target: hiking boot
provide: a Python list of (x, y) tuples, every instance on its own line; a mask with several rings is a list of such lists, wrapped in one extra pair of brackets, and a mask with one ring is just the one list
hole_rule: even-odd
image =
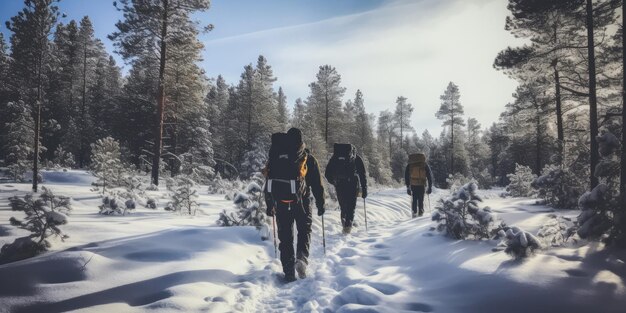
[(423, 216), (424, 212), (419, 212), (418, 216), (420, 217)]
[(305, 261), (301, 260), (297, 260), (295, 266), (295, 268), (299, 278), (302, 279), (306, 278), (306, 269), (307, 265)]
[(412, 213), (412, 218), (416, 218), (417, 217), (417, 213)]
[(295, 276), (295, 274), (291, 273), (289, 274), (285, 274), (284, 279), (284, 283), (289, 283), (293, 282), (297, 280)]
[(352, 227), (350, 226), (344, 226), (343, 229), (343, 234), (346, 235), (350, 234), (351, 232)]

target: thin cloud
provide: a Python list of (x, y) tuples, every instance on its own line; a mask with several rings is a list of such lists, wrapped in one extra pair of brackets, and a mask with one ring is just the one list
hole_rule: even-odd
[(377, 114), (380, 110), (393, 109), (396, 97), (403, 94), (414, 106), (413, 126), (419, 134), (425, 129), (437, 134), (441, 130), (440, 123), (434, 115), (439, 106), (439, 97), (450, 80), (460, 85), (466, 116), (476, 117), (484, 126), (496, 121), (505, 104), (511, 100), (516, 83), (492, 68), (493, 60), (498, 51), (509, 45), (519, 45), (521, 41), (504, 31), (504, 19), (507, 13), (505, 0), (466, 1), (459, 0), (451, 1), (426, 0), (422, 1), (395, 1), (371, 11), (334, 18), (317, 22), (263, 31), (205, 42), (206, 46), (205, 67), (210, 75), (222, 74), (233, 83), (237, 81), (243, 65), (255, 61), (258, 54), (266, 55), (278, 79), (277, 84), (283, 87), (291, 103), (298, 97), (305, 98), (308, 94), (308, 84), (314, 80), (319, 65), (330, 64), (337, 68), (348, 91), (344, 100), (351, 98), (358, 88), (364, 92), (368, 111)]

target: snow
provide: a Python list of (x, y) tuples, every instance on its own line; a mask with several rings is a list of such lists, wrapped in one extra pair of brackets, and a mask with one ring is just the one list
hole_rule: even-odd
[[(328, 208), (325, 216), (326, 234), (326, 255), (322, 246), (320, 218), (314, 215), (310, 262), (307, 278), (285, 285), (280, 282), (281, 263), (274, 258), (273, 239), (261, 241), (261, 234), (253, 227), (217, 227), (215, 223), (221, 210), (233, 210), (233, 203), (220, 195), (208, 195), (204, 186), (199, 187), (199, 213), (193, 217), (163, 211), (163, 204), (168, 202), (165, 187), (145, 193), (159, 204), (157, 210), (140, 207), (126, 215), (98, 215), (101, 196), (93, 190), (85, 172), (70, 171), (57, 173), (58, 184), (49, 180), (43, 184), (57, 194), (71, 197), (73, 210), (61, 229), (70, 237), (64, 241), (54, 240), (51, 251), (37, 257), (0, 266), (0, 312), (63, 312), (68, 311), (117, 312), (452, 312), (622, 312), (626, 304), (626, 255), (622, 252), (606, 249), (599, 243), (538, 250), (526, 260), (515, 260), (502, 251), (494, 251), (498, 240), (453, 240), (432, 229), (436, 224), (430, 220), (429, 199), (432, 210), (438, 199), (448, 196), (448, 190), (438, 190), (426, 199), (426, 216), (410, 219), (410, 200), (403, 189), (371, 191), (367, 201), (368, 233), (364, 229), (363, 202), (360, 198), (356, 214), (356, 228), (351, 236), (342, 236), (337, 208)], [(575, 218), (579, 211), (555, 211), (548, 207), (535, 204), (536, 198), (500, 198), (501, 189), (479, 193), (492, 212), (507, 223), (534, 234), (557, 215)], [(0, 244), (8, 243), (27, 233), (7, 224), (10, 216), (22, 217), (8, 207), (8, 196), (25, 194), (31, 187), (26, 184), (0, 184), (0, 230)], [(264, 236), (272, 232), (271, 225), (261, 228)]]

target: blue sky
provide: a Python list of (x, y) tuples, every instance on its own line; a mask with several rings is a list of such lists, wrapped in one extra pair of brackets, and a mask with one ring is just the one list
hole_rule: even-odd
[[(211, 78), (221, 73), (229, 83), (236, 84), (244, 65), (255, 62), (259, 54), (266, 56), (278, 79), (277, 85), (284, 88), (290, 105), (299, 97), (307, 98), (309, 83), (314, 80), (319, 65), (330, 64), (337, 68), (347, 89), (345, 100), (353, 97), (357, 89), (363, 90), (368, 111), (375, 114), (384, 109), (393, 109), (395, 100), (400, 95), (407, 97), (414, 107), (413, 125), (418, 134), (427, 129), (436, 135), (441, 131), (440, 122), (434, 116), (440, 104), (439, 97), (450, 80), (458, 84), (467, 117), (475, 117), (485, 126), (495, 121), (507, 102), (511, 101), (516, 83), (491, 67), (498, 51), (510, 45), (520, 45), (520, 41), (504, 31), (504, 20), (507, 14), (505, 0), (246, 0), (213, 0), (211, 9), (196, 16), (202, 24), (214, 23), (216, 29), (200, 38), (205, 44), (203, 67)], [(61, 0), (60, 7), (67, 16), (63, 22), (89, 15), (93, 22), (97, 36), (101, 38), (111, 54), (114, 50), (106, 35), (116, 30), (114, 24), (121, 16), (114, 8), (111, 0)], [(18, 12), (23, 4), (23, 0), (0, 0), (0, 20), (5, 21)], [(0, 29), (8, 37), (9, 33), (2, 22)]]

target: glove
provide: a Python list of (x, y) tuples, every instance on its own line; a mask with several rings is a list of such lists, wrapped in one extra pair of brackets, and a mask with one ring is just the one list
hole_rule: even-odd
[(428, 191), (427, 189), (427, 194), (431, 194), (432, 192), (432, 187), (429, 186)]
[(272, 217), (274, 216), (275, 210), (273, 201), (269, 200), (266, 200), (266, 207), (267, 205), (266, 214), (267, 216)]
[(319, 205), (317, 209), (318, 213), (317, 212), (318, 216), (322, 216), (325, 212), (325, 208), (323, 206), (319, 207)]
[(367, 198), (368, 192), (367, 194), (367, 189), (365, 188), (363, 188), (361, 194), (361, 195), (363, 199)]
[(408, 185), (407, 187), (407, 194), (410, 195), (412, 194), (411, 189)]

